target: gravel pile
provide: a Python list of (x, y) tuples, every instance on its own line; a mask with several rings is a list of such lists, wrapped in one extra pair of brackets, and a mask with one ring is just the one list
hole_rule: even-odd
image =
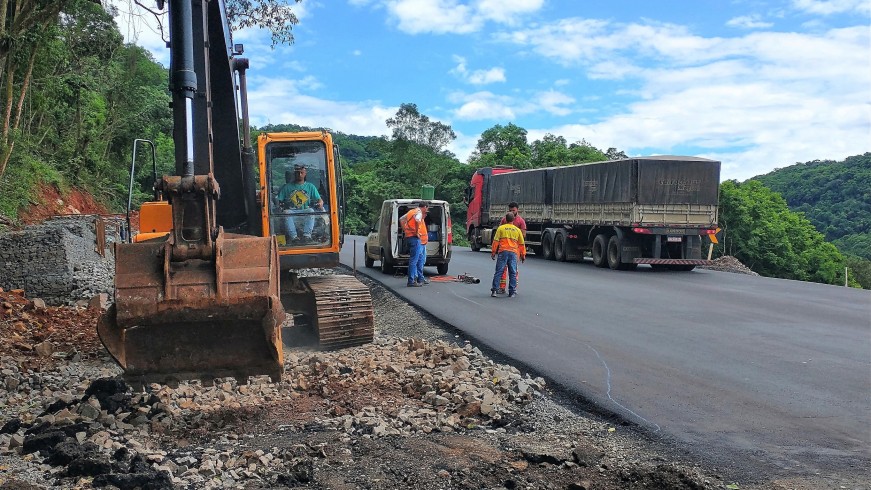
[(707, 266), (700, 266), (698, 268), (727, 272), (737, 273), (758, 276), (759, 274), (753, 271), (742, 263), (736, 258), (732, 256), (723, 256), (713, 260), (714, 264)]
[(624, 488), (724, 488), (724, 482), (655, 449), (629, 427), (590, 417), (554, 402), (545, 381), (490, 358), (476, 346), (458, 337), (380, 286), (372, 285), (378, 330), (374, 344), (333, 352), (318, 352), (300, 348), (285, 349), (285, 376), (276, 384), (263, 377), (244, 383), (222, 378), (209, 387), (195, 381), (172, 387), (154, 383), (137, 392), (128, 388), (94, 336), (94, 309), (41, 306), (19, 294), (0, 293), (0, 329), (15, 330), (24, 343), (42, 343), (41, 349), (5, 346), (0, 355), (0, 488), (412, 488), (558, 488), (614, 490)]

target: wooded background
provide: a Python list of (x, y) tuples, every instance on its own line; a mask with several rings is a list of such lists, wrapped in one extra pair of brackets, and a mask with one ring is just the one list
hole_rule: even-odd
[[(173, 172), (172, 122), (167, 70), (144, 49), (124, 42), (110, 12), (96, 0), (0, 0), (0, 104), (4, 121), (0, 135), (0, 228), (18, 225), (21, 210), (40, 201), (39, 186), (54, 185), (62, 194), (75, 187), (90, 192), (111, 209), (121, 212), (126, 205), (132, 143), (135, 138), (151, 139), (157, 145), (160, 173)], [(713, 256), (733, 255), (756, 272), (768, 276), (843, 285), (847, 267), (851, 286), (871, 288), (871, 152), (838, 161), (816, 161), (796, 164), (744, 182), (723, 181), (720, 193), (720, 225), (724, 232)], [(411, 102), (402, 104), (396, 114), (386, 121), (391, 135), (365, 137), (334, 132), (344, 160), (349, 233), (366, 234), (384, 199), (419, 196), (421, 184), (435, 185), (436, 198), (451, 202), (455, 237), (459, 246), (465, 242), (463, 193), (475, 168), (504, 165), (520, 168), (537, 168), (621, 158), (627, 156), (616, 148), (598, 149), (583, 140), (571, 142), (552, 133), (529, 143), (526, 130), (510, 122), (493, 126), (482, 134), (469, 161), (464, 163), (446, 149), (455, 136), (450, 126), (430, 119)], [(281, 18), (244, 17), (249, 24), (272, 29), (274, 43), (292, 42), (293, 13), (285, 8)], [(228, 1), (228, 10), (237, 17), (246, 9), (264, 12), (288, 0)], [(150, 168), (140, 168), (135, 177), (141, 186), (133, 200), (138, 203), (150, 196)], [(305, 129), (290, 122), (253, 129), (252, 139), (261, 131), (291, 131)]]

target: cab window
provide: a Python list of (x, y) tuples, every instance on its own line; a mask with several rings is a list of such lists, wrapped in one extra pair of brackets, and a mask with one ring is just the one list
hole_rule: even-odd
[(319, 141), (303, 141), (299, 142), (274, 142), (267, 145), (266, 150), (268, 185), (270, 196), (270, 225), (271, 233), (276, 236), (280, 247), (287, 248), (305, 248), (329, 246), (332, 241), (329, 214), (330, 191), (328, 181), (328, 172), (325, 145)]

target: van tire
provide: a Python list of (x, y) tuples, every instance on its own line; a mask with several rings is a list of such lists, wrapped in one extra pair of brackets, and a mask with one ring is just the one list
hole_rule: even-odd
[(370, 255), (367, 250), (366, 246), (364, 244), (364, 264), (366, 268), (373, 268), (374, 266), (374, 260)]
[(439, 275), (446, 275), (448, 271), (448, 268), (449, 264), (447, 263), (443, 263), (441, 264), (437, 264), (437, 271)]
[(385, 274), (393, 274), (394, 270), (393, 266), (387, 259), (385, 255), (383, 249), (380, 254), (380, 264), (381, 272)]

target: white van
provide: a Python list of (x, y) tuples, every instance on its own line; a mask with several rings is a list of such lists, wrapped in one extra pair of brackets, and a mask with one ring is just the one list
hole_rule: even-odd
[[(421, 200), (417, 199), (391, 199), (383, 202), (379, 219), (373, 225), (364, 245), (365, 267), (374, 267), (374, 262), (379, 260), (382, 272), (392, 274), (397, 267), (407, 268), (410, 256), (403, 231), (399, 225), (399, 219), (410, 210), (417, 207)], [(428, 231), (427, 253), (425, 266), (436, 266), (439, 275), (447, 274), (451, 255), (452, 239), (450, 209), (447, 201), (437, 200), (428, 200), (429, 210), (425, 221)]]

